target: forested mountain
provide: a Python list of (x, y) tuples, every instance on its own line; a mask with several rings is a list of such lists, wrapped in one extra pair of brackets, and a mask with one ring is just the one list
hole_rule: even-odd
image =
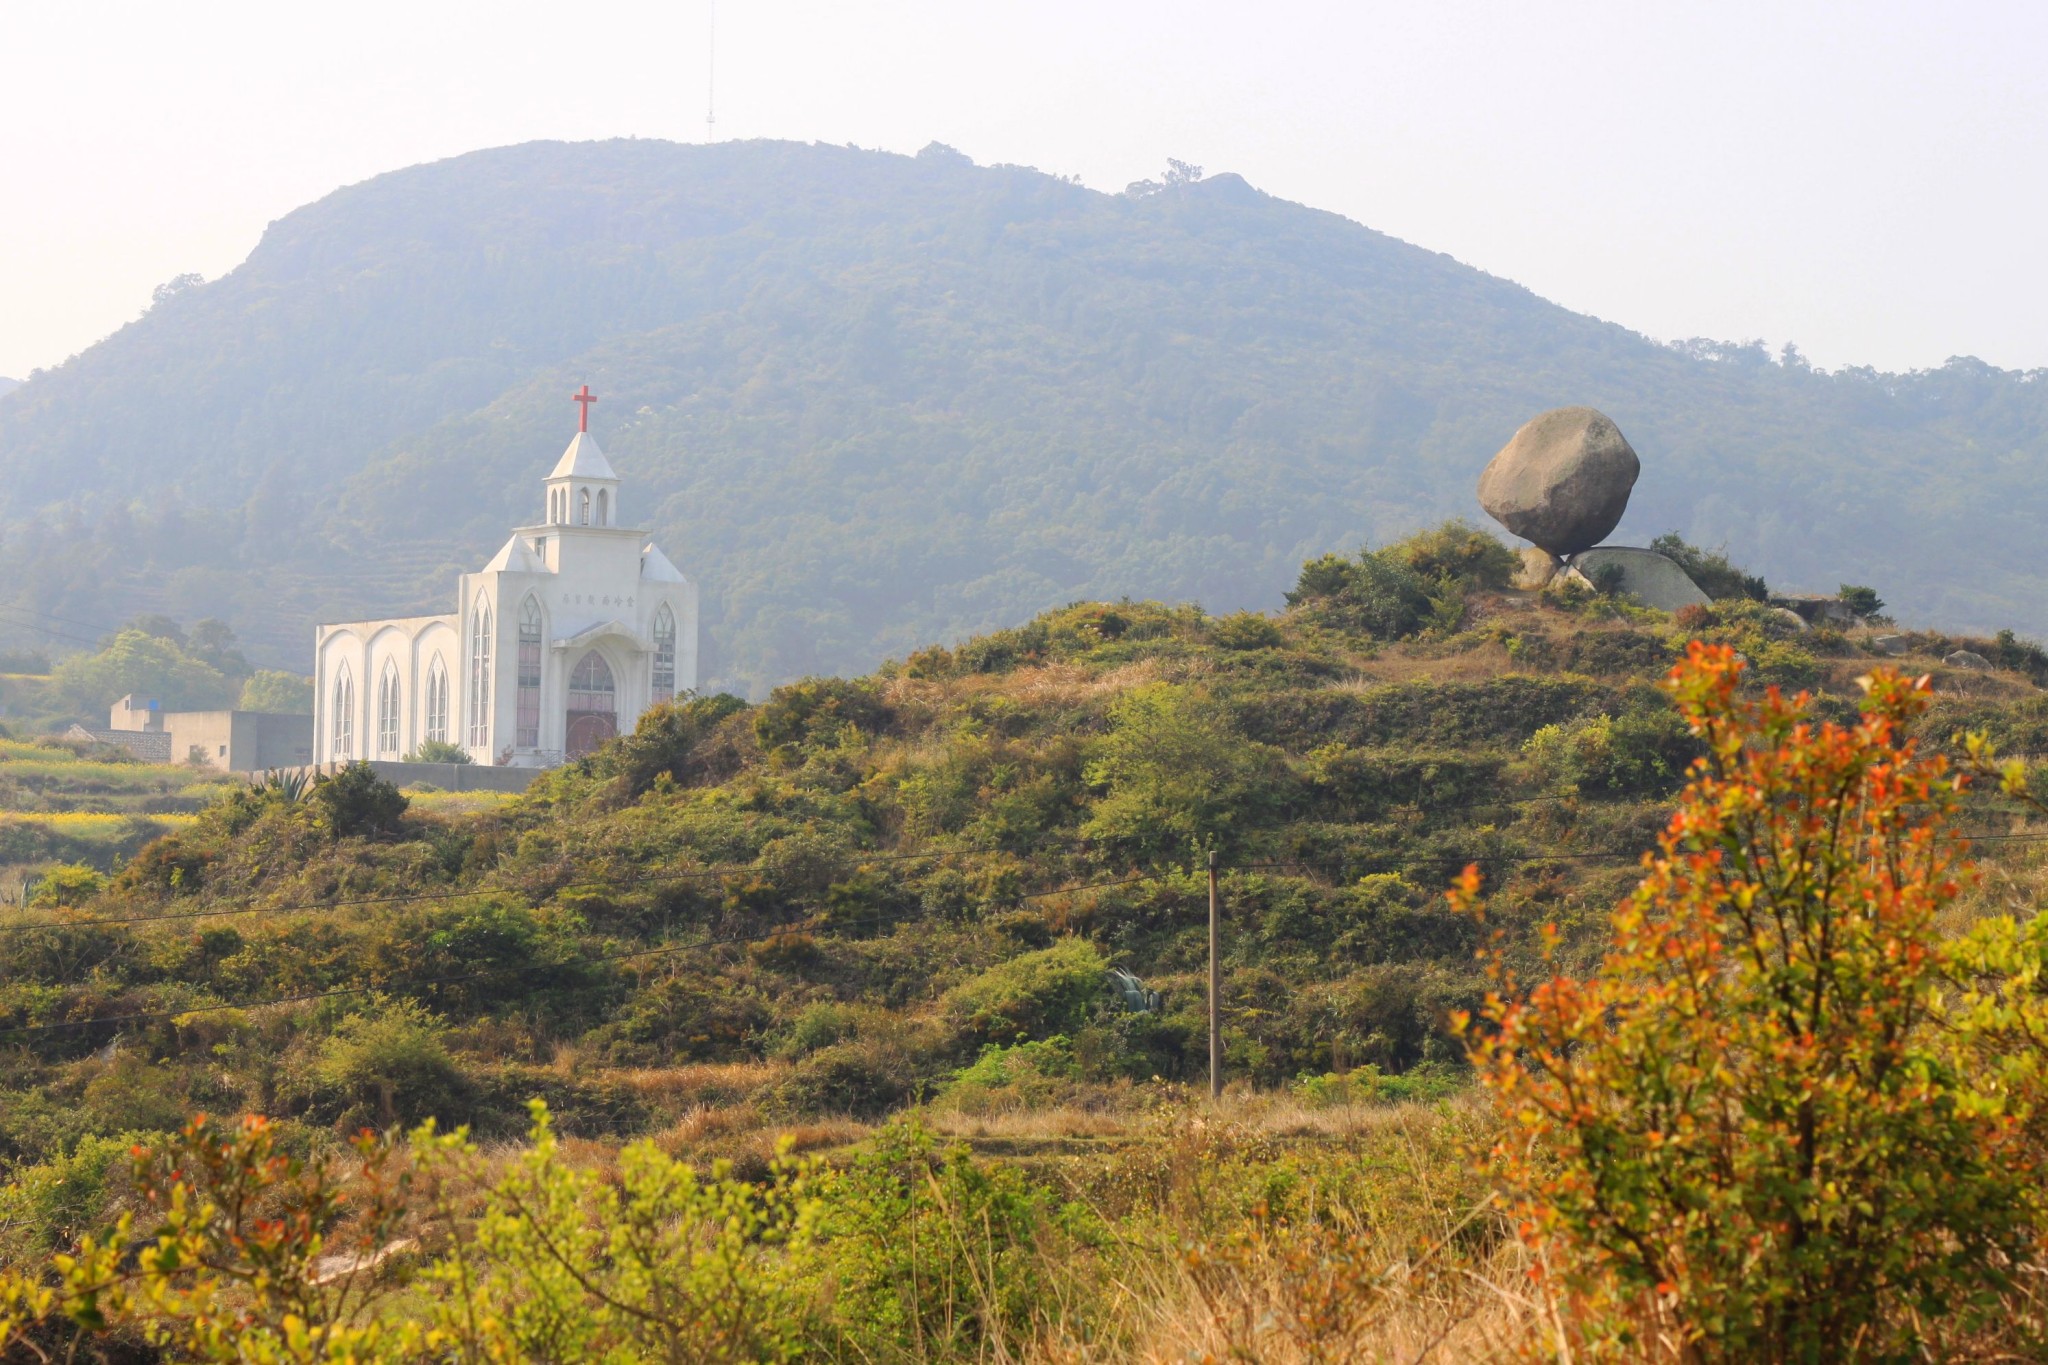
[(1544, 406), (1588, 402), (1612, 414), (1646, 459), (1622, 543), (1670, 530), (1718, 544), (1786, 588), (1873, 582), (1903, 618), (2048, 631), (2035, 529), (2048, 505), (2035, 476), (2048, 443), (2048, 384), (1965, 359), (1916, 375), (1818, 372), (1747, 347), (1665, 347), (1334, 215), (1271, 198), (1232, 174), (1115, 197), (1019, 167), (980, 167), (937, 145), (913, 158), (822, 145), (622, 142), (515, 146), (400, 171), (340, 191), (273, 224), (247, 262), (221, 280), (169, 289), (139, 321), (0, 401), (0, 599), (60, 632), (149, 610), (228, 618), (261, 663), (304, 668), (314, 620), (437, 609), (514, 524), (538, 517), (540, 478), (572, 430), (568, 392), (585, 380), (603, 397), (592, 423), (627, 483), (626, 507), (705, 588), (708, 684), (752, 692), (805, 672), (860, 670), (916, 644), (1001, 626), (1082, 596), (1196, 599), (1213, 610), (1275, 605), (1302, 558), (1472, 510), (1476, 472), (1523, 418)]

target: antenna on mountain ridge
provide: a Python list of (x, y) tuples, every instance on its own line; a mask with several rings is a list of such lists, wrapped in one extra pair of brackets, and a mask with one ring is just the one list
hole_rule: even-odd
[(707, 89), (706, 140), (707, 144), (715, 140), (715, 72), (716, 0), (709, 0), (708, 8)]

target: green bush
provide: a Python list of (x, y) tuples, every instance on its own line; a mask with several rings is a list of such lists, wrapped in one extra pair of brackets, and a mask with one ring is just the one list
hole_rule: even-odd
[[(632, 733), (607, 749), (601, 760), (602, 770), (622, 778), (629, 795), (637, 797), (654, 787), (664, 775), (677, 786), (689, 787), (730, 777), (747, 757), (724, 722), (747, 709), (743, 699), (722, 693), (704, 697), (690, 697), (650, 708), (641, 717)], [(807, 731), (810, 713), (798, 723), (786, 708), (775, 724), (782, 730)]]
[(1426, 582), (1405, 564), (1363, 551), (1355, 560), (1330, 553), (1304, 564), (1296, 588), (1287, 595), (1288, 606), (1307, 613), (1316, 623), (1389, 641), (1411, 635), (1429, 619), (1433, 606)]
[(1032, 1340), (1047, 1311), (1045, 1269), (1082, 1251), (1086, 1215), (1055, 1204), (1047, 1190), (1030, 1182), (1016, 1167), (979, 1162), (963, 1144), (942, 1147), (915, 1117), (894, 1122), (877, 1134), (825, 1203), (819, 1225), (824, 1277), (835, 1289), (835, 1320), (842, 1339), (828, 1355), (849, 1360), (974, 1360), (1019, 1358), (1016, 1348)]
[[(775, 689), (755, 714), (754, 731), (761, 748), (788, 760), (813, 747), (836, 745), (846, 730), (872, 737), (886, 730), (892, 718), (875, 685), (867, 681), (812, 677)], [(708, 708), (715, 711), (718, 702), (707, 698)]]
[(911, 1061), (902, 1049), (877, 1041), (858, 1040), (827, 1045), (800, 1060), (788, 1075), (771, 1084), (756, 1098), (766, 1112), (781, 1115), (848, 1115), (859, 1118), (875, 1118), (911, 1099), (916, 1079)]
[(939, 1106), (970, 1114), (988, 1113), (998, 1109), (1038, 1107), (1054, 1103), (1071, 1091), (1080, 1074), (1071, 1042), (1064, 1034), (1011, 1045), (985, 1044), (975, 1062), (954, 1072), (935, 1098)]
[(305, 1076), (305, 1085), (323, 1116), (330, 1114), (340, 1129), (416, 1123), (430, 1117), (459, 1123), (467, 1104), (467, 1082), (447, 1047), (447, 1027), (441, 1017), (412, 1001), (377, 997), (366, 1003), (363, 1012), (348, 1013), (320, 1045)]
[(80, 1236), (104, 1233), (113, 1220), (110, 1210), (117, 1205), (130, 1165), (130, 1147), (148, 1135), (128, 1132), (119, 1136), (86, 1136), (68, 1152), (15, 1170), (0, 1188), (0, 1266), (15, 1265), (53, 1251), (68, 1251)]
[(467, 750), (449, 741), (429, 739), (423, 742), (412, 752), (406, 755), (404, 761), (416, 763), (471, 764), (473, 759)]
[(357, 760), (332, 776), (323, 774), (316, 780), (310, 798), (319, 813), (320, 822), (334, 839), (394, 833), (409, 806), (409, 800), (396, 786), (378, 777), (369, 762)]
[(1215, 620), (1211, 628), (1211, 637), (1217, 645), (1225, 649), (1243, 651), (1276, 648), (1284, 643), (1285, 637), (1278, 625), (1263, 615), (1248, 611), (1241, 611)]
[(999, 964), (947, 992), (941, 1004), (963, 1034), (976, 1041), (1001, 1043), (1073, 1033), (1092, 1011), (1106, 1000), (1108, 963), (1094, 945), (1081, 937), (1068, 937), (1046, 949), (1021, 955)]
[(795, 1017), (774, 1047), (775, 1054), (794, 1061), (831, 1045), (853, 1037), (857, 1029), (855, 1012), (842, 1004), (827, 1001), (810, 1004)]
[(1765, 601), (1769, 595), (1767, 585), (1761, 577), (1747, 574), (1729, 562), (1724, 550), (1706, 551), (1685, 541), (1674, 531), (1658, 537), (1651, 542), (1651, 549), (1674, 561), (1708, 597), (1718, 601), (1738, 599)]
[(36, 882), (27, 902), (30, 906), (43, 908), (74, 907), (87, 903), (107, 887), (108, 877), (86, 864), (64, 864), (47, 869)]
[(1675, 789), (1699, 749), (1674, 711), (1631, 711), (1619, 718), (1603, 715), (1543, 727), (1523, 745), (1523, 753), (1536, 780), (1548, 791), (1608, 795), (1651, 795)]
[(1461, 519), (1450, 520), (1435, 528), (1417, 533), (1378, 552), (1378, 556), (1400, 563), (1429, 583), (1453, 583), (1463, 586), (1498, 590), (1507, 587), (1519, 564), (1517, 553), (1494, 536)]

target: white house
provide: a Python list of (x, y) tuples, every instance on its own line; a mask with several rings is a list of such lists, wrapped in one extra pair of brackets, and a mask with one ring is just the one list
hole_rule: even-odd
[(696, 688), (699, 591), (640, 530), (626, 528), (619, 480), (587, 428), (589, 393), (585, 386), (580, 430), (544, 482), (544, 515), (540, 523), (518, 529), (482, 570), (459, 577), (455, 614), (323, 625), (316, 628), (314, 759), (320, 763), (400, 759), (431, 739), (456, 743), (480, 763), (541, 768), (585, 754), (634, 724), (649, 706)]

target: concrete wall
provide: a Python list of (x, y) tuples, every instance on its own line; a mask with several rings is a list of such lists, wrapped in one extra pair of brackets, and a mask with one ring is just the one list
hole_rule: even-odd
[[(370, 760), (369, 765), (379, 778), (401, 787), (424, 784), (451, 791), (476, 791), (523, 792), (542, 770), (531, 768), (502, 767), (474, 764), (416, 763)], [(300, 765), (298, 769), (309, 777), (321, 774), (333, 775), (348, 764), (325, 763), (314, 765)]]

